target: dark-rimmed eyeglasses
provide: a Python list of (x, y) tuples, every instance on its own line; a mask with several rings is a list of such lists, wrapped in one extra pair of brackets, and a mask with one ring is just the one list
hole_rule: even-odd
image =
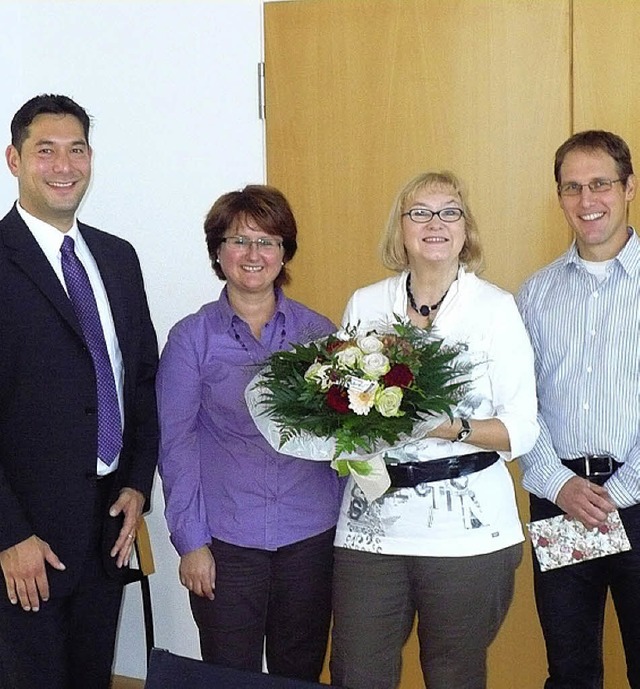
[(414, 223), (422, 224), (430, 222), (434, 216), (438, 216), (438, 218), (444, 222), (451, 223), (458, 221), (464, 214), (462, 209), (455, 207), (447, 207), (438, 211), (434, 211), (424, 208), (414, 208), (402, 214), (402, 217), (408, 216)]
[(222, 242), (226, 243), (229, 248), (238, 251), (244, 251), (249, 250), (253, 244), (259, 252), (267, 254), (276, 252), (283, 245), (282, 241), (267, 237), (260, 237), (256, 239), (251, 239), (245, 236), (238, 235), (236, 236), (226, 237), (222, 238)]
[(570, 182), (562, 184), (558, 184), (557, 189), (559, 196), (578, 196), (582, 194), (583, 188), (588, 187), (591, 192), (598, 193), (603, 193), (611, 190), (614, 183), (622, 182), (621, 178), (613, 180), (602, 178), (598, 178), (584, 184), (580, 184), (576, 182)]

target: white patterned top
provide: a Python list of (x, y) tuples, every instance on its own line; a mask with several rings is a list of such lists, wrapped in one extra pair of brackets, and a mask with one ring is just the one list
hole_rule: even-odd
[[(434, 320), (435, 332), (451, 344), (465, 344), (467, 358), (475, 364), (468, 392), (456, 413), (471, 418), (482, 419), (496, 417), (503, 422), (509, 435), (511, 452), (500, 452), (501, 459), (485, 470), (456, 479), (421, 484), (413, 488), (398, 489), (369, 504), (352, 481), (348, 484), (341, 509), (336, 540), (336, 546), (388, 554), (432, 556), (467, 556), (492, 552), (523, 541), (523, 533), (516, 506), (513, 484), (505, 462), (531, 449), (538, 434), (532, 349), (512, 295), (461, 268)], [(342, 324), (359, 322), (363, 329), (376, 327), (394, 320), (394, 314), (407, 317), (406, 272), (355, 291), (348, 304)], [(407, 446), (397, 456), (402, 461), (422, 461), (483, 451), (472, 444), (433, 439), (423, 439)]]

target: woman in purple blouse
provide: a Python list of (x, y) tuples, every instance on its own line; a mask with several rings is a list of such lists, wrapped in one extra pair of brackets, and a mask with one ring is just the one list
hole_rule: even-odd
[(341, 484), (328, 463), (295, 459), (274, 451), (255, 427), (244, 400), (244, 389), (271, 353), (321, 337), (336, 330), (328, 319), (283, 295), (281, 287), (288, 282), (287, 265), (297, 250), (295, 218), (285, 197), (273, 187), (254, 185), (220, 196), (204, 220), (207, 248), (216, 275), (227, 282), (217, 301), (207, 304), (172, 327), (161, 360), (157, 383), (161, 432), (160, 468), (166, 503), (166, 517), (173, 544), (180, 556), (179, 581), (189, 590), (191, 607), (199, 632), (203, 660), (228, 667), (261, 671), (264, 647), (269, 673), (317, 682), (323, 665), (331, 613), (332, 546), (341, 496)]

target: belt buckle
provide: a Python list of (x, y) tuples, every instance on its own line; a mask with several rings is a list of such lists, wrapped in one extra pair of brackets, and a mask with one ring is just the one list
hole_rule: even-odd
[[(585, 469), (585, 475), (587, 478), (591, 477), (606, 476), (613, 473), (613, 458), (609, 455), (600, 455), (597, 454), (593, 455), (584, 455)], [(604, 470), (591, 469), (591, 462), (595, 460), (607, 460), (608, 468)]]

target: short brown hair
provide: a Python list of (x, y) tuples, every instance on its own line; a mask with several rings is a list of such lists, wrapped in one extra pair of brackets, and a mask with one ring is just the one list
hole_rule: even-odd
[(426, 189), (432, 189), (436, 190), (445, 189), (458, 197), (464, 213), (465, 223), (465, 240), (459, 258), (469, 271), (479, 272), (483, 264), (483, 254), (477, 225), (467, 201), (466, 192), (460, 179), (453, 173), (445, 170), (421, 173), (409, 181), (402, 189), (397, 196), (392, 207), (387, 226), (380, 243), (380, 256), (383, 264), (386, 268), (399, 272), (408, 268), (408, 259), (402, 236), (402, 215), (411, 204), (419, 192)]
[(227, 230), (246, 219), (250, 219), (265, 233), (283, 237), (284, 264), (274, 283), (276, 288), (288, 283), (290, 279), (286, 265), (295, 255), (297, 248), (297, 225), (291, 208), (285, 196), (276, 188), (265, 185), (247, 185), (242, 190), (229, 192), (219, 197), (207, 214), (204, 225), (208, 253), (215, 273), (222, 280), (227, 279), (217, 261), (218, 251)]
[(573, 135), (557, 149), (554, 161), (554, 173), (555, 181), (559, 185), (561, 181), (560, 174), (561, 167), (567, 154), (575, 150), (586, 151), (596, 151), (600, 150), (611, 156), (615, 162), (618, 176), (625, 187), (629, 176), (634, 175), (630, 150), (627, 144), (619, 135), (603, 130), (586, 130)]

